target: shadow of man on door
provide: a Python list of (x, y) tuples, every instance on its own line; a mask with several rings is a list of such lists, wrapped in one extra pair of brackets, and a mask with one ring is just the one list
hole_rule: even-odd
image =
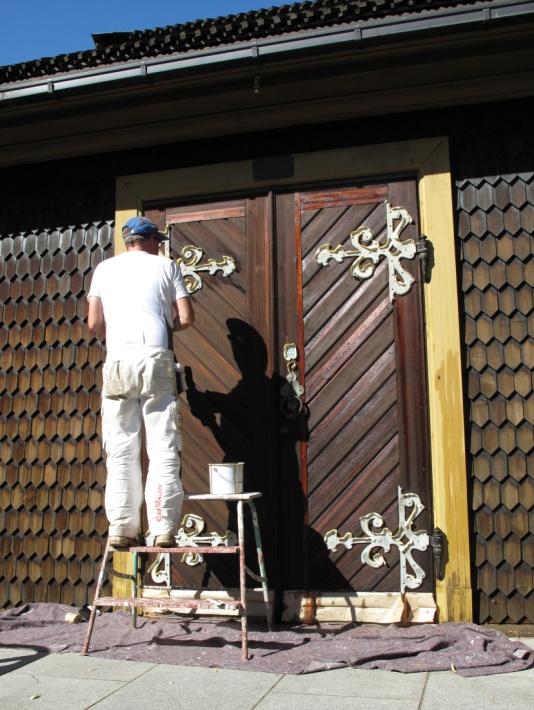
[[(321, 569), (327, 571), (329, 589), (348, 589), (349, 585), (344, 576), (335, 568), (321, 535), (306, 524), (307, 503), (301, 478), (300, 452), (301, 442), (307, 441), (308, 435), (306, 407), (289, 418), (282, 411), (296, 411), (292, 406), (281, 408), (282, 392), (287, 392), (287, 380), (279, 374), (267, 375), (268, 359), (265, 343), (255, 328), (240, 319), (232, 318), (226, 321), (232, 353), (242, 377), (229, 392), (198, 391), (191, 368), (186, 368), (187, 398), (191, 414), (210, 430), (223, 453), (223, 462), (245, 462), (244, 491), (261, 491), (262, 496), (257, 505), (270, 589), (275, 589), (276, 598), (275, 611), (278, 618), (282, 610), (282, 591), (292, 589), (307, 590), (310, 576), (310, 560)], [(235, 586), (235, 574), (229, 575), (225, 563), (214, 556), (206, 560), (206, 575), (214, 574), (223, 586)], [(252, 530), (247, 530), (247, 558), (252, 561), (256, 555)], [(236, 531), (235, 506), (229, 505), (228, 529)]]

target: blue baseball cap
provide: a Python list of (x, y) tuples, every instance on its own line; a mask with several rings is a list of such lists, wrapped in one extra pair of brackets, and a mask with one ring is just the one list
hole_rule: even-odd
[(158, 226), (145, 217), (137, 216), (128, 220), (124, 225), (122, 229), (122, 235), (126, 243), (130, 241), (134, 241), (140, 237), (145, 239), (155, 234), (162, 241), (169, 238), (159, 230)]

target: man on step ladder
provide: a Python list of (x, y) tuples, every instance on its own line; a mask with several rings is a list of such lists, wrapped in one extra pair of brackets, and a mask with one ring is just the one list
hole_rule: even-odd
[(168, 344), (168, 329), (182, 330), (192, 325), (194, 318), (193, 308), (179, 268), (176, 263), (159, 254), (161, 242), (167, 238), (151, 221), (143, 217), (134, 217), (125, 224), (122, 231), (127, 251), (100, 263), (94, 273), (88, 297), (88, 325), (92, 332), (106, 341), (107, 355), (103, 372), (102, 411), (102, 428), (107, 470), (105, 505), (109, 526), (109, 544), (118, 549), (139, 544), (143, 496), (141, 462), (142, 430), (144, 426), (149, 465), (144, 495), (150, 532), (157, 547), (171, 547), (179, 524), (183, 499), (180, 477), (180, 452), (182, 448), (181, 421), (177, 396), (174, 355)]

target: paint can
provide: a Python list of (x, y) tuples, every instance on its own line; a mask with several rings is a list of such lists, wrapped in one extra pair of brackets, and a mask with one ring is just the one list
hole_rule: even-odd
[(235, 463), (228, 463), (208, 464), (209, 470), (210, 491), (212, 494), (223, 495), (234, 494), (243, 492), (244, 475), (244, 462), (237, 462)]
[(65, 616), (65, 621), (70, 624), (74, 624), (83, 622), (85, 620), (84, 619), (81, 614), (74, 612), (68, 612)]

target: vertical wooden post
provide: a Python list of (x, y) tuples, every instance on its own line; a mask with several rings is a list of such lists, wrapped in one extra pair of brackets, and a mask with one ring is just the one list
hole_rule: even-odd
[(440, 621), (470, 621), (472, 617), (472, 603), (467, 475), (464, 429), (464, 416), (456, 255), (448, 143), (447, 139), (442, 139), (420, 169), (419, 190), (421, 229), (433, 242), (435, 253), (435, 264), (430, 283), (425, 286), (425, 304), (429, 403), (431, 438), (434, 524), (446, 533), (448, 540), (448, 559), (445, 580), (436, 582), (436, 596)]

